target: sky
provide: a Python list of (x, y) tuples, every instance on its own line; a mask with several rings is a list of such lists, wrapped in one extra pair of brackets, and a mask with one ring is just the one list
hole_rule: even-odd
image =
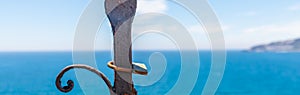
[[(85, 8), (88, 4), (90, 0), (2, 0), (0, 3), (0, 11), (2, 12), (0, 16), (0, 51), (68, 51), (72, 50), (76, 26), (81, 15)], [(275, 41), (288, 40), (298, 38), (300, 37), (300, 0), (208, 0), (209, 4), (216, 14), (223, 29), (225, 40), (226, 49), (247, 49), (255, 45), (269, 43)], [(150, 12), (155, 13), (165, 14), (181, 23), (188, 31), (197, 47), (197, 49), (204, 50), (210, 49), (210, 44), (207, 36), (200, 22), (197, 22), (194, 15), (190, 13), (190, 11), (179, 5), (170, 1), (164, 0), (138, 0), (137, 19), (146, 17), (142, 15)], [(133, 49), (140, 50), (162, 49), (165, 50), (176, 49), (181, 48), (173, 40), (164, 35), (155, 32), (155, 30), (148, 30), (152, 32), (138, 37), (133, 36)], [(106, 50), (112, 48), (112, 35), (107, 18), (101, 26), (95, 39), (95, 50)], [(146, 24), (140, 24), (142, 20), (135, 20), (133, 24), (133, 33), (138, 32), (139, 28)], [(152, 21), (159, 21), (161, 17), (151, 17)], [(161, 23), (162, 26), (168, 27), (172, 28), (171, 24)], [(172, 30), (176, 31), (176, 26), (175, 25)], [(186, 50), (191, 48), (182, 48)]]

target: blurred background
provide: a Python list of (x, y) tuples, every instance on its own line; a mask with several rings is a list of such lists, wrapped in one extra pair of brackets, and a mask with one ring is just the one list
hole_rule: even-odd
[[(300, 68), (299, 70), (300, 62), (298, 59), (300, 56), (300, 26), (300, 0), (242, 0), (228, 0), (224, 1), (216, 0), (208, 0), (209, 4), (214, 11), (220, 23), (224, 33), (227, 56), (226, 63), (226, 69), (220, 85), (215, 94), (218, 95), (295, 95), (300, 94)], [(76, 26), (80, 17), (86, 6), (88, 6), (89, 0), (44, 0), (40, 1), (34, 0), (5, 0), (0, 2), (0, 44), (0, 95), (37, 94), (43, 94), (47, 95), (60, 94), (64, 94), (56, 89), (54, 84), (56, 76), (65, 66), (73, 64), (72, 54), (73, 44)], [(198, 78), (194, 88), (190, 94), (197, 95), (201, 93), (207, 79), (211, 66), (211, 44), (201, 23), (197, 21), (194, 15), (187, 9), (183, 6), (168, 0), (138, 0), (137, 16), (150, 12), (166, 14), (180, 22), (188, 31), (195, 43), (197, 50), (192, 50), (189, 48), (180, 48), (165, 36), (157, 34), (148, 34), (140, 37), (133, 43), (133, 60), (137, 62), (144, 62), (151, 71), (149, 59), (152, 53), (161, 52), (165, 57), (167, 64), (166, 69), (161, 78), (154, 84), (147, 86), (136, 85), (139, 94), (143, 95), (154, 94), (165, 94), (173, 87), (177, 80), (180, 73), (181, 65), (181, 51), (196, 51), (199, 55), (200, 63), (200, 68)], [(107, 19), (104, 19), (95, 38), (95, 51), (96, 63), (99, 69), (108, 76), (111, 81), (113, 80), (113, 71), (106, 67), (106, 62), (112, 60), (112, 33)], [(74, 70), (66, 74), (63, 79), (64, 83), (69, 79), (75, 80), (75, 88), (69, 93), (65, 93), (72, 95), (76, 94), (81, 95), (85, 93), (76, 82), (76, 78)], [(97, 85), (97, 89), (91, 86), (90, 91), (95, 94), (103, 92), (104, 94), (108, 93), (105, 85)], [(99, 79), (92, 79), (89, 81), (102, 81)], [(166, 28), (170, 25), (163, 24)], [(155, 65), (159, 66), (162, 64), (156, 63)], [(187, 93), (177, 93), (180, 94), (189, 94)], [(191, 69), (196, 68), (191, 66)]]

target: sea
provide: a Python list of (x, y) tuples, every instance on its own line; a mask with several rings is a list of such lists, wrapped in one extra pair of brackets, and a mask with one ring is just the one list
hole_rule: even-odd
[[(225, 70), (220, 84), (216, 90), (215, 95), (300, 95), (300, 53), (281, 53), (263, 52), (259, 53), (253, 52), (247, 52), (236, 50), (227, 51)], [(68, 93), (60, 92), (55, 85), (55, 80), (58, 73), (66, 66), (73, 64), (72, 51), (60, 51), (56, 52), (0, 52), (0, 95), (83, 95), (92, 91), (94, 95), (109, 95), (107, 87), (104, 85), (91, 85), (84, 86), (80, 85), (74, 69), (66, 73), (62, 79), (62, 85), (66, 85), (66, 82), (69, 78), (73, 80), (75, 84), (74, 89)], [(149, 59), (152, 54), (156, 52), (163, 54), (166, 62), (165, 69), (161, 74), (163, 75), (158, 80), (151, 84), (143, 85), (144, 84), (134, 85), (139, 95), (163, 95), (169, 92), (176, 84), (180, 77), (182, 66), (181, 60), (182, 56), (179, 51), (167, 51), (133, 51), (133, 61), (145, 63), (150, 72), (154, 67), (158, 67), (162, 64), (153, 64), (158, 66), (149, 65)], [(178, 95), (197, 95), (201, 94), (207, 81), (211, 67), (211, 51), (193, 51), (199, 54), (199, 70), (196, 72), (187, 72), (193, 74), (198, 73), (197, 79), (194, 85), (188, 85), (189, 87), (182, 86), (180, 90), (186, 90), (186, 88), (192, 88), (190, 93), (178, 93)], [(113, 59), (111, 51), (95, 51), (95, 61), (99, 70), (106, 75), (113, 85), (114, 72), (106, 66), (107, 62)], [(99, 82), (103, 84), (105, 83), (95, 75), (95, 79), (87, 80), (90, 82)], [(144, 77), (137, 75), (133, 75), (134, 82), (137, 81), (136, 77)], [(191, 65), (189, 68), (193, 69), (195, 65)], [(97, 87), (102, 89), (92, 90)], [(189, 82), (189, 80), (185, 80), (184, 81)]]

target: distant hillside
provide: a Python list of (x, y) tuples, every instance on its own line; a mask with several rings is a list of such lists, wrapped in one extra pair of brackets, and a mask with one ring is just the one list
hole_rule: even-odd
[(292, 40), (282, 41), (270, 43), (271, 44), (259, 45), (255, 46), (248, 50), (246, 51), (255, 52), (300, 52), (300, 38), (298, 39)]

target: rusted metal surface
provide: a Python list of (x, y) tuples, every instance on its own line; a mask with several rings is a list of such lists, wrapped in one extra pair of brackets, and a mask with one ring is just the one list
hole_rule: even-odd
[(105, 0), (105, 10), (111, 24), (113, 34), (114, 38), (114, 59), (113, 63), (107, 65), (111, 68), (114, 69), (115, 73), (114, 86), (111, 85), (110, 82), (105, 75), (93, 67), (82, 64), (76, 64), (68, 66), (61, 71), (58, 75), (56, 79), (56, 87), (61, 91), (66, 93), (72, 90), (74, 86), (74, 82), (72, 80), (68, 80), (67, 84), (69, 85), (61, 87), (61, 79), (65, 73), (66, 72), (74, 68), (85, 69), (95, 73), (102, 78), (108, 87), (110, 91), (110, 94), (115, 95), (136, 95), (137, 93), (134, 87), (132, 80), (132, 73), (140, 74), (145, 75), (148, 73), (146, 69), (145, 65), (135, 65), (135, 68), (140, 68), (135, 70), (133, 69), (132, 60), (131, 37), (131, 28), (133, 20), (133, 18), (135, 15), (136, 11), (137, 1), (135, 0)]
[(70, 70), (75, 68), (80, 69), (85, 69), (90, 71), (96, 74), (103, 79), (109, 89), (111, 94), (113, 94), (112, 88), (112, 84), (111, 86), (110, 82), (105, 75), (96, 69), (90, 66), (82, 64), (76, 64), (68, 66), (61, 71), (56, 78), (56, 87), (61, 91), (67, 93), (65, 92), (69, 92), (73, 89), (74, 85), (74, 82), (72, 80), (68, 80), (67, 83), (68, 85), (67, 86), (63, 86), (62, 88), (61, 84), (61, 79), (66, 72)]
[[(135, 0), (105, 0), (105, 8), (107, 16), (108, 17), (111, 24), (113, 34), (114, 38), (114, 61), (115, 65), (119, 67), (124, 68), (132, 69), (132, 60), (131, 39), (131, 28), (133, 20), (133, 18), (136, 12), (136, 6), (137, 1)], [(132, 73), (116, 71), (115, 72), (114, 88), (113, 88), (117, 95), (125, 95), (123, 94), (132, 95), (136, 95), (137, 93), (135, 89), (134, 88), (132, 80)]]

